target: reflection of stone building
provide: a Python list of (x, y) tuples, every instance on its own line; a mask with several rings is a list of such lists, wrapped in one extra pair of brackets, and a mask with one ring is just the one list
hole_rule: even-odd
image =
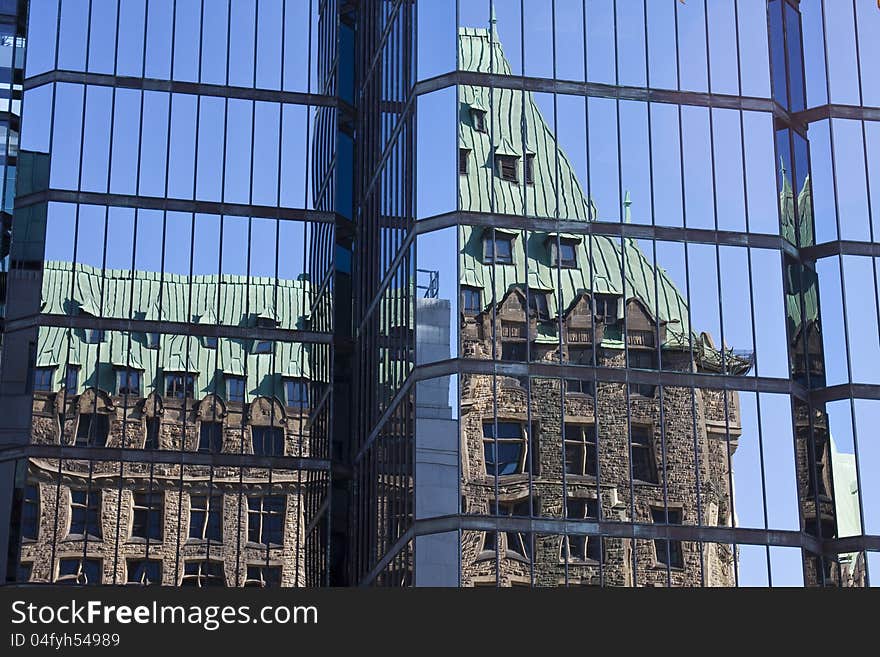
[[(687, 303), (668, 274), (650, 263), (635, 241), (583, 234), (467, 227), (460, 230), (461, 348), (463, 357), (567, 365), (560, 378), (468, 375), (462, 381), (462, 494), (467, 513), (615, 521), (721, 526), (732, 525), (730, 459), (741, 431), (737, 393), (653, 386), (645, 383), (593, 382), (591, 370), (578, 373), (577, 365), (664, 370), (744, 372), (749, 361), (714, 347), (710, 337), (691, 332)], [(575, 221), (593, 220), (598, 209), (586, 199), (572, 167), (529, 93), (461, 86), (459, 174), (463, 210), (557, 217)], [(525, 532), (468, 532), (463, 533), (463, 584), (495, 583), (496, 557), (502, 585), (528, 584), (533, 571), (536, 584), (587, 583), (613, 585), (632, 585), (635, 565), (638, 585), (666, 584), (668, 572), (672, 585), (733, 585), (733, 553), (728, 545), (689, 542), (644, 540), (576, 535), (530, 535)], [(480, 70), (490, 60), (488, 31), (464, 30), (460, 40), (462, 65)], [(496, 40), (494, 62), (503, 73), (507, 65)]]
[[(308, 416), (319, 385), (311, 373), (309, 346), (268, 340), (108, 331), (42, 326), (35, 353), (32, 445), (105, 448), (104, 460), (30, 458), (23, 503), (19, 581), (131, 582), (194, 585), (304, 585), (306, 581), (304, 492), (313, 478), (291, 464), (314, 451)], [(270, 329), (300, 321), (307, 315), (307, 283), (229, 276), (160, 277), (149, 272), (105, 271), (49, 261), (43, 271), (44, 312), (125, 316), (130, 302), (134, 318)], [(175, 452), (190, 453), (185, 465), (169, 456)]]

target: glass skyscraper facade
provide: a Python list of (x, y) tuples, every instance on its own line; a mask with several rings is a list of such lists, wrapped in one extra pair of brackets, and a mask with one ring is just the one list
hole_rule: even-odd
[(876, 74), (880, 9), (874, 0), (373, 0), (33, 0), (12, 5), (6, 185), (17, 180), (8, 264), (0, 397), (0, 533), (6, 582), (191, 586), (870, 586), (880, 577), (880, 491), (871, 475), (880, 469), (880, 315), (875, 228), (880, 220), (880, 79)]

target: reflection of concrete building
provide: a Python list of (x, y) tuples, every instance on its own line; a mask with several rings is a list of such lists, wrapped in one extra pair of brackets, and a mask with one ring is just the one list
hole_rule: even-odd
[[(651, 264), (634, 240), (541, 230), (516, 231), (486, 226), (460, 229), (461, 315), (461, 350), (464, 357), (568, 365), (564, 374), (527, 378), (469, 375), (462, 381), (462, 494), (465, 513), (716, 526), (732, 525), (730, 460), (741, 431), (737, 393), (656, 386), (595, 381), (587, 370), (577, 379), (578, 365), (625, 368), (742, 373), (750, 367), (748, 361), (713, 346), (711, 338), (691, 331), (687, 302), (668, 274)], [(460, 187), (463, 210), (554, 217), (576, 221), (592, 221), (598, 211), (587, 199), (570, 164), (530, 93), (465, 86), (460, 88)], [(633, 565), (637, 563), (638, 585), (666, 584), (668, 570), (672, 585), (733, 585), (733, 552), (728, 545), (689, 542), (595, 537), (471, 531), (463, 533), (463, 584), (494, 583), (498, 566), (502, 585), (529, 584), (532, 570), (538, 585), (578, 582), (609, 585), (633, 585)], [(462, 67), (488, 71), (490, 43), (488, 31), (467, 29), (460, 36)], [(507, 65), (496, 39), (494, 57), (496, 69), (504, 72)]]
[[(303, 497), (309, 475), (294, 467), (275, 468), (259, 459), (307, 457), (312, 449), (308, 416), (320, 386), (311, 373), (309, 348), (295, 343), (210, 336), (171, 335), (42, 326), (35, 352), (32, 444), (111, 449), (119, 457), (97, 462), (76, 459), (32, 458), (27, 467), (19, 574), (20, 581), (135, 582), (192, 585), (305, 585), (305, 526)], [(283, 323), (296, 324), (309, 314), (307, 282), (227, 276), (180, 276), (124, 271), (102, 272), (83, 265), (47, 261), (43, 279), (44, 312), (72, 315), (127, 316), (151, 320), (272, 329)], [(156, 456), (157, 452), (194, 452), (203, 455), (203, 464), (177, 464)], [(253, 462), (241, 467), (235, 462), (244, 454)]]

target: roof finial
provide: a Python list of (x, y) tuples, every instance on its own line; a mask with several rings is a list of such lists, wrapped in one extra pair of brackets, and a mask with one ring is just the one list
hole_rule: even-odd
[(626, 190), (623, 204), (624, 206), (624, 223), (631, 223), (631, 207), (632, 203), (629, 190)]
[(496, 32), (497, 19), (496, 15), (495, 6), (494, 0), (490, 0), (490, 19), (489, 21), (490, 25), (490, 29), (493, 34)]

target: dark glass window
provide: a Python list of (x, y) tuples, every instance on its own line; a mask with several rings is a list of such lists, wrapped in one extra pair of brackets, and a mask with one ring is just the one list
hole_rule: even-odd
[[(654, 543), (657, 563), (674, 568), (684, 568), (682, 545), (681, 541), (661, 539), (655, 539)], [(680, 509), (651, 508), (652, 520), (654, 524), (667, 524), (667, 512), (668, 514), (668, 524), (673, 525), (678, 525), (682, 524), (682, 513)]]
[(550, 318), (548, 295), (547, 293), (534, 290), (529, 290), (529, 307), (535, 314), (539, 320), (546, 320)]
[[(639, 369), (656, 369), (656, 351), (652, 349), (635, 349), (629, 348), (627, 352), (630, 368)], [(654, 397), (656, 390), (656, 386), (649, 384), (630, 384), (629, 389), (631, 394), (637, 395), (650, 398)]]
[(502, 180), (515, 183), (518, 182), (518, 158), (514, 156), (504, 155), (496, 155), (498, 174)]
[(284, 429), (280, 427), (258, 426), (251, 426), (252, 435), (253, 454), (263, 456), (283, 456), (285, 451), (285, 438)]
[(225, 581), (223, 563), (214, 561), (187, 561), (185, 563), (181, 586), (194, 587), (225, 586)]
[(102, 577), (102, 562), (100, 559), (78, 558), (61, 558), (59, 562), (58, 576), (56, 580), (56, 584), (96, 585), (101, 583)]
[(597, 476), (597, 458), (596, 429), (595, 425), (572, 424), (566, 423), (564, 427), (565, 457), (566, 461), (565, 468), (567, 474), (581, 476), (586, 475)]
[(103, 342), (105, 337), (105, 333), (103, 330), (95, 329), (87, 329), (85, 337), (85, 342), (89, 344), (98, 344)]
[(600, 318), (603, 318), (605, 323), (607, 324), (616, 322), (618, 313), (617, 307), (618, 301), (617, 297), (608, 295), (597, 295), (594, 297), (595, 311), (595, 315)]
[(287, 406), (298, 409), (306, 409), (310, 407), (309, 398), (309, 389), (307, 380), (297, 379), (285, 381), (285, 389)]
[(577, 268), (576, 243), (568, 241), (561, 241), (558, 245), (558, 249), (557, 266), (564, 268)]
[(161, 585), (162, 581), (162, 561), (153, 559), (145, 559), (143, 560), (128, 560), (127, 565), (127, 583), (138, 585)]
[(471, 109), (474, 130), (478, 132), (485, 133), (487, 132), (486, 119), (486, 111), (479, 109)]
[[(602, 562), (602, 538), (598, 536), (576, 535), (568, 535), (562, 537), (562, 555), (565, 560), (578, 562), (591, 561)], [(566, 503), (566, 515), (567, 519), (598, 521), (598, 503), (596, 499), (576, 498), (569, 498)]]
[(248, 500), (248, 541), (252, 543), (275, 545), (281, 545), (283, 541), (283, 529), (286, 503), (285, 496), (250, 496)]
[(203, 343), (206, 349), (216, 349), (218, 345), (218, 338), (215, 336), (205, 336), (203, 339)]
[(532, 154), (527, 154), (525, 162), (525, 170), (524, 175), (526, 184), (532, 185), (535, 181), (534, 174), (534, 164), (535, 156)]
[(246, 587), (273, 588), (281, 586), (281, 574), (282, 570), (280, 566), (252, 565), (247, 565), (247, 578), (244, 585)]
[(30, 541), (34, 541), (38, 539), (40, 512), (40, 502), (39, 487), (34, 484), (29, 484), (24, 487), (23, 494), (21, 512), (21, 536), (23, 540)]
[(190, 495), (190, 510), (189, 539), (198, 540), (222, 541), (223, 521), (223, 495)]
[(496, 424), (492, 422), (483, 422), (483, 439), (486, 473), (491, 476), (496, 474), (499, 476), (528, 473), (531, 467), (531, 458), (528, 447), (528, 438), (525, 424), (514, 422), (498, 421), (497, 426), (497, 441), (496, 437)]
[(479, 289), (475, 288), (461, 287), (461, 297), (462, 311), (465, 315), (472, 316), (479, 314), (482, 310), (481, 293)]
[(223, 449), (223, 424), (219, 422), (200, 421), (198, 451), (202, 453), (221, 453)]
[(594, 383), (592, 380), (580, 379), (566, 379), (566, 392), (575, 394), (592, 395), (594, 394)]
[(69, 535), (76, 537), (85, 536), (96, 538), (102, 538), (101, 515), (101, 491), (70, 490), (70, 520)]
[(133, 515), (131, 535), (134, 538), (161, 541), (163, 537), (163, 496), (160, 491), (145, 494), (137, 493), (133, 494)]
[(65, 375), (65, 387), (68, 393), (75, 394), (78, 389), (79, 371), (79, 366), (68, 366)]
[(34, 373), (34, 391), (43, 391), (48, 392), (52, 390), (53, 384), (54, 367), (36, 367)]
[(469, 149), (459, 148), (459, 174), (463, 175), (467, 175), (468, 171), (469, 157)]
[[(522, 559), (531, 559), (532, 551), (531, 535), (527, 532), (509, 532), (486, 532), (484, 535), (483, 550), (494, 551), (499, 547), (498, 542), (499, 537), (503, 537), (502, 557), (518, 557)], [(531, 512), (529, 498), (510, 502), (498, 502), (498, 514), (503, 517), (529, 517)], [(539, 512), (535, 501), (535, 513)]]
[(146, 333), (145, 338), (145, 347), (149, 349), (158, 349), (160, 345), (160, 333)]
[(165, 373), (165, 377), (166, 397), (179, 399), (194, 398), (194, 392), (195, 378), (193, 374), (185, 373)]
[(146, 419), (146, 437), (144, 447), (144, 449), (158, 449), (160, 446), (160, 433), (161, 423), (159, 418), (154, 417)]
[(136, 370), (117, 370), (117, 395), (123, 395), (140, 396), (141, 392), (141, 372)]
[(512, 248), (513, 237), (497, 234), (494, 241), (490, 235), (485, 238), (483, 244), (484, 245), (483, 256), (484, 263), (512, 264)]
[(654, 452), (653, 439), (653, 432), (651, 428), (633, 425), (631, 431), (632, 473), (633, 479), (647, 483), (658, 483), (658, 476)]
[(517, 341), (513, 342), (502, 342), (502, 350), (501, 359), (507, 361), (516, 361), (523, 362), (527, 360), (527, 345), (525, 341)]
[(76, 440), (76, 445), (81, 446), (86, 446), (105, 447), (109, 436), (110, 420), (109, 415), (98, 413), (80, 413), (78, 417)]
[(19, 562), (16, 571), (15, 581), (18, 583), (26, 583), (30, 581), (32, 573), (33, 563), (29, 562)]
[(227, 388), (227, 401), (234, 402), (244, 402), (245, 398), (246, 382), (244, 377), (234, 376), (226, 376)]
[(273, 351), (273, 345), (272, 341), (264, 340), (257, 340), (254, 345), (254, 349), (253, 353), (258, 354), (271, 354)]

